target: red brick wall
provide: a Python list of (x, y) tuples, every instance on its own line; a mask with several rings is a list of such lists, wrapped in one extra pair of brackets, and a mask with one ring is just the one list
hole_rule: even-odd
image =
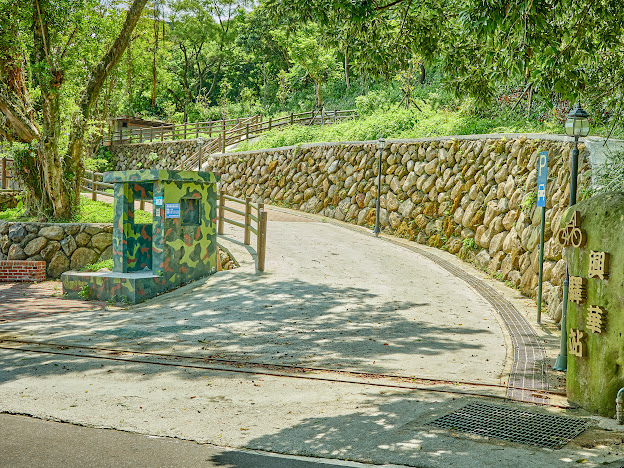
[(0, 262), (0, 282), (32, 281), (36, 281), (40, 282), (46, 280), (46, 261), (13, 260), (4, 260)]

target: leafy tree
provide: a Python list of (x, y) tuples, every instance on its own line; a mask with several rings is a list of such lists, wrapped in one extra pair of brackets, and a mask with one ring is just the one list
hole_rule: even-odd
[[(120, 60), (147, 0), (134, 0), (128, 10), (122, 27), (113, 34), (99, 29), (101, 6), (96, 0), (34, 0), (27, 5), (7, 0), (0, 0), (0, 7), (0, 123), (0, 134), (10, 142), (26, 143), (16, 160), (20, 175), (30, 194), (30, 210), (58, 218), (70, 218), (77, 207), (80, 183), (83, 172), (82, 158), (87, 127), (95, 103), (112, 70)], [(103, 42), (110, 44), (110, 38), (114, 41), (100, 58), (92, 62)]]
[(446, 85), (458, 94), (475, 96), (480, 103), (486, 103), (496, 95), (496, 88), (502, 84), (523, 84), (526, 94), (539, 93), (548, 100), (554, 95), (573, 100), (581, 96), (597, 107), (621, 112), (621, 98), (624, 94), (623, 51), (624, 3), (608, 0), (390, 0), (384, 2), (377, 0), (267, 0), (267, 8), (280, 19), (287, 18), (292, 22), (314, 21), (324, 26), (343, 29), (353, 38), (353, 59), (361, 69), (375, 76), (390, 77), (396, 72), (407, 68), (413, 55), (421, 56), (428, 64), (441, 63)]
[[(185, 122), (187, 120), (189, 103), (198, 101), (202, 95), (207, 98), (211, 97), (216, 88), (222, 68), (231, 54), (236, 34), (237, 17), (242, 14), (241, 8), (246, 3), (233, 0), (182, 0), (171, 3), (172, 12), (170, 20), (172, 39), (177, 50), (174, 60), (179, 80), (177, 90), (169, 88), (170, 92), (183, 109)], [(206, 88), (207, 80), (210, 84)]]
[[(294, 32), (283, 29), (278, 29), (272, 32), (273, 35), (280, 44), (288, 50), (289, 56), (298, 66), (303, 68), (314, 82), (316, 86), (316, 92), (317, 106), (322, 107), (322, 95), (321, 90), (322, 86), (330, 77), (334, 76), (337, 63), (335, 50), (328, 47), (323, 47), (320, 43), (320, 31), (318, 25), (314, 23), (306, 23)], [(295, 69), (292, 73), (296, 73)]]

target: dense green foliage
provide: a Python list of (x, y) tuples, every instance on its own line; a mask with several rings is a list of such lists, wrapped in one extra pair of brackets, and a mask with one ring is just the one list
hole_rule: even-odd
[[(623, 135), (624, 57), (624, 3), (611, 0), (354, 0), (133, 0), (33, 0), (26, 2), (0, 1), (0, 140), (12, 141), (22, 183), (27, 187), (32, 215), (71, 217), (77, 202), (76, 192), (84, 169), (83, 159), (92, 156), (115, 116), (126, 115), (175, 122), (194, 122), (255, 115), (277, 116), (322, 106), (328, 109), (358, 108), (362, 119), (328, 128), (296, 128), (271, 133), (241, 149), (309, 141), (431, 136), (444, 134), (507, 131), (562, 131), (561, 124), (572, 102), (579, 98), (593, 119), (593, 132), (617, 137)], [(111, 166), (110, 158), (98, 153), (87, 161), (88, 169), (104, 170)]]

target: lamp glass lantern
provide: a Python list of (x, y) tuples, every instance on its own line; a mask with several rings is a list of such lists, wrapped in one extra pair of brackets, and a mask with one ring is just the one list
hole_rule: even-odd
[(377, 147), (379, 150), (383, 150), (385, 148), (386, 144), (386, 140), (383, 138), (379, 138), (377, 143)]
[(580, 103), (577, 103), (574, 109), (572, 109), (568, 115), (565, 125), (565, 128), (567, 135), (577, 138), (582, 137), (586, 137), (589, 133), (590, 129), (589, 116), (580, 105)]
[(203, 145), (204, 141), (202, 137), (199, 137), (195, 140), (197, 140), (197, 144), (200, 146)]

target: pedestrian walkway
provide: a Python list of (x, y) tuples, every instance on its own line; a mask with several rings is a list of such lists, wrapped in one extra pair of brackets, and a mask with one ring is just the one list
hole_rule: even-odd
[(0, 283), (0, 323), (5, 322), (65, 313), (100, 310), (108, 304), (95, 301), (88, 302), (62, 299), (62, 284), (58, 281), (47, 281), (40, 283), (29, 283), (25, 282), (15, 283)]
[[(605, 443), (603, 434), (555, 452), (479, 438), (429, 426), (430, 422), (475, 400), (511, 406), (507, 398), (545, 384), (540, 378), (516, 380), (513, 373), (536, 377), (539, 355), (522, 360), (513, 346), (530, 343), (524, 351), (543, 349), (543, 337), (527, 320), (533, 310), (519, 293), (497, 283), (449, 254), (434, 249), (377, 238), (364, 229), (269, 206), (266, 272), (256, 272), (251, 249), (242, 243), (242, 231), (228, 224), (221, 240), (242, 266), (236, 270), (224, 271), (141, 304), (123, 309), (78, 311), (54, 316), (54, 320), (26, 319), (0, 325), (0, 410), (87, 425), (235, 447), (365, 462), (434, 467), (509, 467), (523, 460), (523, 467), (564, 466), (584, 458), (588, 467), (622, 458), (622, 451)], [(519, 330), (529, 341), (513, 341), (512, 323), (504, 320), (502, 311), (527, 328)], [(554, 406), (543, 413), (561, 412)]]

